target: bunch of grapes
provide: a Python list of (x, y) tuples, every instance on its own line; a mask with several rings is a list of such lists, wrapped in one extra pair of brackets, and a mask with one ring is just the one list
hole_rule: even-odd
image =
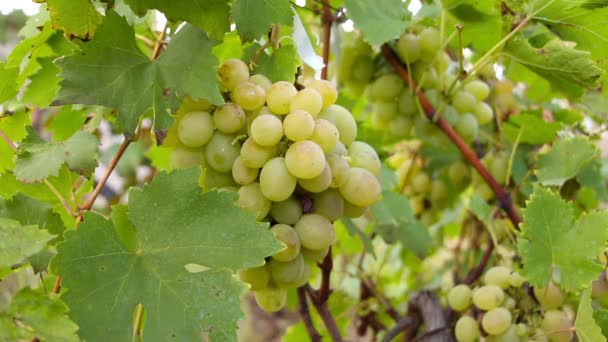
[[(501, 265), (487, 269), (483, 277), (483, 284), (472, 289), (466, 285), (457, 285), (450, 290), (447, 296), (447, 302), (450, 308), (461, 315), (457, 321), (454, 330), (457, 341), (462, 342), (471, 342), (478, 341), (482, 335), (489, 341), (517, 342), (522, 341), (550, 341), (554, 342), (571, 341), (573, 337), (572, 314), (567, 308), (563, 306), (565, 298), (564, 294), (559, 287), (551, 281), (546, 288), (537, 288), (531, 289), (522, 276)], [(540, 303), (540, 311), (537, 303)]]
[(272, 82), (262, 74), (250, 75), (248, 66), (240, 60), (230, 58), (221, 65), (218, 72), (219, 80), (229, 102), (217, 107), (185, 113), (176, 121), (179, 146), (173, 151), (172, 160), (175, 167), (202, 165), (204, 171), (201, 183), (205, 189), (217, 187), (235, 188), (238, 194), (237, 205), (256, 214), (257, 220), (271, 223), (270, 229), (285, 248), (268, 259), (265, 265), (240, 271), (240, 279), (250, 284), (260, 306), (268, 311), (277, 311), (285, 305), (287, 289), (302, 286), (310, 279), (311, 264), (322, 259), (335, 239), (334, 222), (343, 216), (358, 217), (380, 197), (381, 188), (376, 176), (380, 170), (380, 160), (374, 149), (364, 142), (356, 141), (357, 131), (356, 121), (348, 110), (336, 104), (337, 90), (331, 82), (320, 80), (311, 81), (305, 88), (298, 91), (294, 85), (286, 81)]

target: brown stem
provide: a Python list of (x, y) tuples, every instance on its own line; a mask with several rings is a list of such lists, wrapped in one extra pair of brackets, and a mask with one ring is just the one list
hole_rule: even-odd
[(297, 289), (297, 292), (300, 306), (299, 307), (299, 313), (305, 326), (311, 341), (314, 342), (321, 342), (322, 340), (321, 336), (315, 327), (310, 314), (308, 303), (306, 295), (306, 290), (303, 286)]
[(332, 341), (337, 342), (343, 342), (340, 332), (334, 319), (330, 311), (329, 310), (326, 302), (321, 303), (315, 291), (311, 288), (309, 284), (303, 285), (303, 287), (319, 315), (323, 321), (331, 337)]
[(328, 251), (321, 264), (320, 262), (318, 265), (322, 273), (321, 284), (317, 292), (317, 296), (320, 303), (325, 303), (328, 299), (331, 292), (330, 285), (330, 280), (331, 274), (333, 267), (332, 250), (331, 245)]
[(488, 245), (479, 263), (475, 268), (471, 269), (465, 278), (462, 284), (470, 285), (476, 281), (483, 273), (489, 261), (495, 246), (491, 239), (488, 241)]
[(382, 341), (383, 342), (389, 342), (391, 341), (402, 332), (412, 326), (415, 325), (415, 321), (416, 321), (414, 317), (409, 315), (403, 317), (397, 321), (397, 324), (392, 328), (388, 332)]
[[(421, 106), (427, 118), (438, 126), (444, 134), (448, 136), (464, 156), (490, 187), (495, 194), (499, 207), (504, 210), (516, 228), (521, 224), (521, 219), (514, 206), (510, 194), (504, 190), (489, 172), (469, 146), (447, 122), (442, 118), (436, 116), (436, 110), (422, 91), (417, 91), (417, 96)], [(414, 80), (409, 75), (406, 68), (389, 45), (385, 44), (382, 47), (382, 51), (386, 59), (397, 71), (404, 81), (409, 82), (415, 86), (411, 89), (416, 89)]]
[(150, 58), (151, 60), (155, 60), (157, 58), (161, 51), (166, 33), (167, 29), (167, 24), (165, 24), (155, 42), (154, 48)]

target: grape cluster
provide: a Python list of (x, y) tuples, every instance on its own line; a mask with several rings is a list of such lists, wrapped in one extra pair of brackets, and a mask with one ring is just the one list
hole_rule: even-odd
[[(454, 333), (458, 342), (477, 342), (483, 334), (486, 341), (506, 341), (510, 342), (529, 341), (550, 341), (554, 342), (571, 341), (573, 337), (572, 315), (567, 309), (563, 307), (565, 296), (559, 287), (551, 281), (546, 288), (535, 288), (531, 290), (523, 277), (517, 272), (512, 272), (509, 268), (502, 266), (496, 266), (487, 270), (483, 277), (483, 284), (473, 289), (463, 284), (453, 287), (446, 296), (449, 307), (461, 315), (454, 328)], [(542, 311), (538, 309), (537, 302), (541, 304)]]
[(270, 229), (286, 248), (267, 259), (266, 265), (240, 271), (240, 278), (251, 285), (260, 306), (268, 311), (276, 311), (284, 306), (287, 294), (286, 289), (301, 286), (310, 279), (310, 264), (322, 259), (335, 239), (333, 222), (343, 216), (358, 217), (380, 197), (381, 188), (376, 176), (380, 170), (380, 160), (374, 149), (363, 141), (356, 141), (357, 125), (351, 113), (336, 103), (337, 91), (331, 81), (313, 80), (304, 88), (298, 91), (294, 85), (285, 81), (272, 82), (262, 74), (250, 75), (248, 66), (240, 60), (232, 59), (223, 62), (218, 71), (218, 78), (229, 102), (215, 108), (208, 106), (206, 111), (189, 111), (176, 122), (179, 142), (172, 155), (174, 167), (203, 166), (204, 172), (202, 183), (205, 189), (218, 187), (238, 189), (237, 205), (256, 214), (257, 220), (271, 223)]

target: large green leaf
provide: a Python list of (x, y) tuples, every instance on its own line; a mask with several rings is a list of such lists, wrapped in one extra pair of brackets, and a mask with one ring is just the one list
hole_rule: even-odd
[(22, 225), (37, 225), (39, 229), (43, 229), (47, 230), (54, 235), (61, 235), (65, 229), (65, 227), (58, 214), (53, 212), (51, 206), (47, 203), (19, 193), (11, 198), (4, 198), (0, 195), (0, 217), (9, 218), (17, 221)]
[(45, 230), (41, 230), (35, 225), (30, 225), (24, 226), (17, 221), (0, 217), (0, 268), (8, 267), (19, 264), (29, 257), (41, 251), (45, 246), (47, 242), (51, 240), (54, 236), (50, 234)]
[(267, 33), (273, 24), (277, 24), (292, 25), (294, 12), (293, 14), (289, 0), (236, 0), (232, 7), (231, 13), (237, 29), (243, 41), (251, 41)]
[(154, 118), (156, 128), (167, 128), (172, 120), (168, 114), (167, 108), (176, 109), (178, 102), (178, 98), (187, 95), (196, 98), (205, 98), (216, 104), (221, 104), (223, 100), (217, 88), (216, 68), (218, 63), (211, 51), (216, 42), (209, 39), (203, 31), (191, 26), (185, 26), (173, 37), (170, 46), (156, 61), (152, 61), (137, 48), (133, 28), (129, 26), (125, 19), (112, 11), (107, 14), (94, 39), (79, 43), (82, 51), (61, 59), (58, 63), (62, 70), (60, 75), (63, 79), (57, 99), (59, 103), (96, 104), (119, 109), (119, 122), (124, 132), (134, 132), (141, 115), (150, 110)]
[[(482, 52), (491, 49), (503, 36), (503, 18), (500, 12), (500, 3), (496, 1), (458, 0), (445, 0), (441, 2), (445, 8), (450, 14), (447, 18), (450, 20), (445, 24), (446, 36), (452, 34), (456, 29), (456, 25), (462, 26), (462, 44), (465, 46), (471, 46), (478, 51)], [(457, 48), (457, 41), (453, 40), (454, 47)]]
[(518, 251), (523, 261), (522, 273), (533, 286), (545, 287), (555, 274), (560, 280), (560, 286), (569, 291), (574, 292), (589, 285), (604, 268), (596, 259), (603, 250), (608, 237), (608, 211), (597, 211), (585, 214), (575, 220), (573, 206), (561, 199), (559, 195), (549, 190), (538, 187), (531, 197), (524, 212), (520, 238), (518, 240)]
[(46, 0), (48, 9), (50, 13), (51, 21), (53, 28), (63, 30), (66, 35), (78, 37), (84, 39), (91, 39), (102, 20), (102, 17), (90, 0)]
[(17, 94), (16, 83), (16, 79), (19, 73), (19, 68), (15, 66), (9, 66), (3, 63), (0, 63), (0, 104), (12, 98)]
[(585, 290), (581, 293), (578, 310), (576, 315), (576, 319), (574, 325), (575, 331), (579, 342), (592, 342), (605, 340), (605, 339), (599, 326), (597, 325), (593, 316), (593, 309), (591, 301), (591, 288)]
[(28, 136), (18, 148), (15, 169), (15, 175), (19, 180), (28, 182), (41, 180), (51, 176), (57, 176), (61, 166), (65, 161), (71, 170), (77, 170), (92, 171), (97, 165), (96, 158), (98, 154), (98, 139), (93, 135), (83, 131), (78, 131), (69, 139), (63, 142), (51, 143), (40, 138), (31, 126), (28, 131)]
[(29, 288), (24, 288), (17, 293), (12, 299), (8, 308), (4, 311), (0, 312), (0, 340), (5, 341), (18, 341), (33, 340), (35, 336), (38, 340), (64, 342), (78, 341), (76, 333), (78, 329), (77, 325), (69, 319), (66, 314), (69, 309), (62, 302), (57, 299), (51, 299), (46, 293), (36, 292)]
[(180, 0), (176, 1), (168, 0), (125, 0), (137, 14), (143, 15), (150, 9), (156, 9), (164, 13), (167, 18), (172, 21), (181, 20), (187, 21), (192, 25), (200, 28), (215, 38), (221, 38), (226, 31), (229, 31), (230, 0)]
[(551, 40), (542, 46), (537, 48), (531, 45), (530, 41), (520, 34), (510, 39), (505, 47), (506, 54), (511, 58), (539, 75), (551, 83), (554, 90), (560, 91), (571, 97), (578, 97), (582, 96), (585, 90), (597, 87), (603, 72), (601, 68), (592, 60), (588, 51), (576, 49), (573, 43), (564, 41), (557, 38)]
[(519, 138), (519, 142), (531, 144), (540, 144), (549, 143), (555, 140), (558, 131), (562, 128), (562, 124), (558, 122), (547, 122), (537, 115), (524, 113), (511, 116), (508, 122), (503, 125), (503, 131), (505, 135), (511, 142), (515, 142)]
[(356, 27), (360, 29), (365, 35), (366, 39), (372, 44), (379, 45), (398, 37), (405, 30), (409, 18), (409, 14), (403, 2), (399, 0), (379, 0), (375, 1), (357, 0), (345, 0), (344, 3), (347, 10), (349, 18), (352, 19)]
[(549, 152), (540, 155), (538, 159), (536, 174), (539, 181), (546, 185), (556, 185), (560, 186), (565, 183), (568, 179), (575, 177), (582, 169), (598, 155), (598, 150), (588, 138), (584, 137), (577, 137), (557, 141)]
[[(179, 340), (192, 341), (200, 339), (202, 330), (212, 340), (236, 340), (236, 321), (241, 317), (239, 296), (244, 287), (232, 277), (232, 270), (262, 265), (264, 258), (281, 250), (282, 246), (273, 236), (263, 223), (256, 222), (254, 216), (234, 206), (235, 194), (213, 191), (202, 194), (198, 182), (200, 170), (190, 169), (167, 174), (162, 172), (142, 190), (132, 189), (129, 194), (128, 219), (116, 217), (111, 221), (89, 212), (78, 230), (66, 232), (65, 241), (57, 245), (58, 253), (51, 268), (64, 279), (63, 285), (69, 289), (62, 297), (72, 310), (70, 315), (80, 327), (80, 336), (87, 340), (128, 340), (132, 334), (134, 310), (137, 304), (143, 304), (146, 314), (144, 340), (153, 341)], [(208, 270), (198, 273), (190, 273), (183, 267), (188, 264), (203, 265)], [(136, 232), (135, 244), (129, 229), (126, 224), (132, 224)]]
[(283, 81), (295, 82), (297, 69), (300, 65), (300, 61), (295, 46), (290, 44), (284, 44), (279, 48), (273, 51), (270, 55), (263, 51), (258, 50), (262, 47), (256, 43), (247, 48), (244, 52), (243, 60), (252, 60), (255, 58), (253, 72), (267, 76), (272, 82)]

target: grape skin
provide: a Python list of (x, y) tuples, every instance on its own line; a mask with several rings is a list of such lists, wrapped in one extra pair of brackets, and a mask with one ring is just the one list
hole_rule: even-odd
[(176, 147), (171, 153), (170, 160), (172, 168), (177, 169), (183, 169), (193, 167), (199, 165), (205, 166), (204, 151), (199, 149), (193, 149), (185, 147)]
[(473, 95), (478, 101), (482, 101), (486, 99), (489, 95), (490, 91), (490, 89), (486, 83), (482, 81), (478, 80), (474, 80), (470, 82), (469, 82), (464, 85), (464, 90), (469, 93)]
[(287, 262), (283, 262), (273, 259), (269, 262), (269, 265), (271, 273), (271, 277), (274, 282), (279, 285), (287, 283), (291, 283), (297, 280), (301, 275), (304, 270), (304, 260), (301, 254), (297, 254), (295, 258)]
[(272, 81), (265, 76), (260, 74), (250, 76), (248, 81), (257, 85), (261, 87), (266, 92), (268, 92), (272, 85)]
[(449, 291), (447, 299), (449, 306), (453, 309), (457, 311), (465, 311), (471, 306), (472, 302), (472, 292), (470, 288), (466, 285), (461, 284), (456, 286)]
[(270, 278), (270, 273), (267, 265), (263, 265), (258, 267), (240, 270), (239, 275), (240, 280), (250, 285), (251, 290), (256, 291), (265, 288), (269, 284)]
[(331, 153), (326, 156), (327, 163), (331, 170), (332, 176), (330, 187), (334, 188), (338, 188), (345, 183), (349, 172), (350, 168), (348, 161), (341, 156), (333, 153)]
[(507, 309), (503, 308), (494, 308), (486, 313), (483, 318), (481, 323), (482, 327), (488, 334), (493, 335), (499, 335), (507, 331), (511, 325), (512, 318), (511, 314)]
[(238, 105), (231, 103), (226, 103), (226, 104), (219, 106), (215, 111), (213, 115), (213, 122), (216, 128), (221, 132), (227, 134), (231, 134), (236, 132), (241, 129), (245, 125), (246, 119), (245, 113)]
[(323, 216), (327, 218), (330, 222), (334, 222), (342, 217), (344, 213), (344, 201), (338, 190), (334, 189), (328, 189), (324, 191), (319, 193), (312, 196), (314, 205), (312, 213), (318, 214)]
[(267, 215), (270, 210), (271, 205), (271, 201), (266, 198), (263, 194), (260, 188), (260, 184), (256, 182), (243, 186), (238, 190), (238, 196), (237, 204), (242, 208), (248, 211), (250, 211), (256, 214), (256, 220), (260, 221)]
[(292, 100), (297, 94), (297, 89), (291, 83), (284, 81), (280, 81), (273, 84), (268, 92), (266, 97), (266, 101), (267, 105), (273, 113), (278, 114), (285, 114), (289, 113), (290, 109), (290, 105)]
[(357, 133), (357, 124), (353, 116), (348, 110), (341, 106), (333, 104), (327, 107), (319, 114), (318, 118), (327, 120), (333, 124), (338, 129), (339, 139), (345, 146), (349, 145), (356, 139)]
[(323, 99), (320, 93), (314, 89), (310, 88), (306, 88), (301, 90), (291, 99), (290, 106), (290, 111), (293, 112), (297, 110), (303, 110), (307, 112), (314, 117), (317, 117), (321, 110), (323, 105)]
[(298, 222), (303, 213), (301, 204), (295, 197), (290, 197), (284, 201), (278, 202), (273, 202), (270, 211), (270, 215), (276, 222), (288, 225), (293, 225)]
[(241, 185), (245, 185), (249, 184), (253, 182), (257, 179), (259, 173), (259, 169), (255, 168), (249, 168), (245, 166), (240, 155), (235, 160), (232, 167), (232, 175), (234, 179), (237, 183)]
[(504, 299), (504, 293), (502, 289), (494, 285), (486, 285), (476, 289), (473, 293), (473, 303), (479, 308), (483, 310), (491, 310), (498, 307), (503, 303)]
[(268, 288), (261, 289), (254, 292), (256, 300), (259, 306), (263, 309), (268, 312), (277, 312), (286, 305), (287, 299), (287, 292), (285, 289), (281, 288), (268, 287)]
[(251, 136), (258, 145), (265, 146), (273, 146), (277, 144), (281, 139), (283, 135), (283, 126), (281, 120), (276, 117), (275, 115), (264, 114), (259, 116), (254, 119), (251, 125)]
[(487, 270), (484, 275), (483, 280), (486, 285), (495, 285), (503, 289), (507, 289), (510, 285), (510, 279), (511, 275), (509, 269), (503, 266), (496, 266)]
[(285, 155), (286, 164), (289, 172), (298, 178), (303, 179), (311, 179), (317, 177), (323, 172), (326, 162), (323, 150), (314, 142), (308, 140), (304, 140), (293, 143), (288, 149)]
[(287, 138), (292, 141), (299, 141), (309, 139), (312, 135), (315, 128), (315, 123), (314, 119), (308, 112), (301, 110), (296, 110), (287, 115), (283, 121), (283, 125), (284, 133)]
[(286, 247), (285, 249), (273, 255), (272, 258), (278, 261), (285, 262), (290, 261), (294, 259), (300, 254), (300, 250), (301, 246), (299, 238), (295, 230), (291, 226), (283, 224), (277, 224), (272, 226), (270, 230), (274, 234), (276, 239), (283, 243)]
[(231, 94), (232, 101), (238, 105), (245, 110), (254, 111), (252, 110), (257, 110), (263, 107), (266, 97), (266, 93), (263, 88), (254, 83), (248, 82), (242, 82), (234, 88)]
[(312, 193), (319, 193), (329, 188), (332, 180), (332, 175), (330, 167), (326, 164), (324, 168), (322, 173), (318, 176), (314, 178), (310, 179), (299, 179), (298, 183), (303, 189), (308, 191)]
[(245, 141), (241, 147), (240, 154), (243, 164), (247, 167), (256, 169), (263, 167), (265, 163), (276, 155), (276, 146), (270, 146), (268, 147), (259, 145), (250, 137)]
[(458, 320), (455, 326), (455, 335), (458, 342), (475, 342), (479, 336), (479, 328), (476, 320), (469, 316), (461, 316)]
[(306, 86), (317, 91), (321, 94), (323, 102), (322, 108), (326, 108), (330, 105), (334, 104), (337, 99), (338, 95), (336, 88), (330, 81), (324, 80), (313, 80)]
[(566, 313), (562, 311), (550, 310), (545, 312), (541, 325), (546, 334), (552, 342), (568, 342), (572, 340), (573, 336), (573, 329), (572, 324), (569, 319)]
[(219, 172), (228, 172), (232, 170), (233, 163), (240, 154), (240, 149), (238, 145), (233, 144), (234, 137), (216, 131), (209, 142), (205, 147), (205, 156), (207, 164), (215, 170)]
[(249, 70), (246, 64), (242, 61), (238, 59), (228, 59), (222, 63), (218, 70), (218, 78), (223, 88), (228, 91), (231, 91), (239, 84), (246, 81), (249, 77)]
[(297, 181), (295, 177), (291, 174), (287, 168), (284, 157), (275, 157), (265, 164), (260, 173), (260, 184), (261, 190), (264, 196), (272, 201), (279, 202), (288, 199), (292, 194), (295, 189)]
[(317, 262), (322, 260), (327, 254), (329, 250), (329, 247), (325, 249), (320, 250), (316, 250), (308, 249), (303, 247), (301, 250), (301, 253), (306, 261), (313, 262)]
[(413, 63), (420, 59), (421, 53), (419, 38), (415, 35), (411, 33), (404, 33), (399, 39), (396, 46), (396, 51), (399, 56), (407, 63)]
[(329, 152), (335, 147), (339, 140), (339, 131), (332, 123), (327, 120), (323, 119), (316, 120), (312, 136), (308, 139), (318, 144), (322, 148), (325, 153)]
[(559, 308), (563, 303), (565, 298), (563, 293), (559, 287), (552, 282), (550, 282), (546, 288), (534, 287), (534, 294), (536, 298), (541, 304), (544, 308), (549, 310)]
[(294, 228), (298, 234), (303, 247), (314, 250), (322, 250), (327, 248), (335, 241), (335, 231), (333, 225), (323, 216), (316, 214), (304, 214), (295, 225)]
[(367, 170), (376, 175), (380, 174), (381, 163), (379, 158), (375, 150), (368, 144), (364, 142), (358, 141), (353, 141), (348, 147), (349, 156), (351, 161), (350, 162), (351, 166), (355, 167), (359, 167)]
[(381, 190), (380, 183), (372, 173), (365, 169), (354, 167), (350, 169), (345, 182), (339, 189), (345, 200), (359, 207), (366, 207), (376, 202), (380, 197)]
[(213, 120), (210, 114), (206, 112), (191, 112), (186, 114), (179, 120), (178, 133), (179, 140), (187, 147), (199, 147), (205, 145), (211, 138), (213, 134)]

